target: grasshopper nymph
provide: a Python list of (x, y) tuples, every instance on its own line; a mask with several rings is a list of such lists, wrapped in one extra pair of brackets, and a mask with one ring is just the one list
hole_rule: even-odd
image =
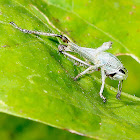
[[(128, 72), (118, 58), (112, 54), (107, 52), (103, 52), (109, 49), (111, 47), (112, 43), (111, 41), (103, 43), (101, 46), (96, 49), (81, 47), (73, 43), (67, 38), (65, 36), (51, 33), (47, 33), (35, 31), (25, 30), (27, 29), (22, 29), (15, 24), (14, 22), (10, 22), (11, 26), (12, 25), (19, 30), (25, 33), (32, 34), (42, 35), (56, 37), (60, 38), (66, 45), (61, 44), (58, 46), (59, 52), (60, 52), (65, 55), (89, 67), (84, 71), (77, 75), (74, 79), (75, 80), (76, 80), (83, 75), (91, 71), (95, 71), (99, 68), (101, 69), (102, 81), (102, 83), (101, 88), (99, 93), (101, 98), (103, 99), (103, 102), (106, 102), (106, 98), (102, 95), (104, 87), (106, 77), (108, 77), (114, 80), (118, 80), (119, 81), (118, 88), (118, 92), (116, 96), (117, 99), (120, 99), (121, 92), (122, 88), (122, 84), (123, 80), (127, 78), (128, 74)], [(92, 65), (79, 59), (76, 57), (66, 52), (67, 51), (73, 51), (79, 54), (90, 62), (94, 64), (95, 65)]]

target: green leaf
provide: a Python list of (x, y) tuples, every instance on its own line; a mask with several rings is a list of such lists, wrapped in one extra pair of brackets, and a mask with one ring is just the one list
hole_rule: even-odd
[[(6, 0), (0, 2), (0, 59), (1, 64), (0, 67), (0, 111), (13, 115), (29, 119), (46, 124), (75, 133), (97, 139), (136, 139), (140, 137), (139, 133), (140, 127), (139, 123), (140, 117), (140, 90), (139, 86), (140, 78), (139, 67), (140, 50), (138, 46), (139, 42), (139, 25), (138, 18), (140, 13), (139, 9), (138, 1), (105, 1), (101, 0), (87, 1), (69, 0), (65, 1), (47, 0), (20, 0)], [(124, 82), (123, 91), (120, 101), (115, 98), (117, 90), (118, 81), (112, 81), (108, 79), (104, 91), (104, 96), (107, 97), (107, 103), (103, 103), (98, 94), (100, 89), (101, 83), (99, 72), (84, 76), (78, 81), (73, 81), (73, 77), (77, 75), (79, 72), (84, 70), (84, 68), (78, 67), (61, 54), (59, 54), (57, 48), (60, 41), (55, 38), (25, 34), (14, 28), (8, 23), (13, 20), (19, 27), (26, 29), (57, 33), (66, 35), (79, 45), (87, 47), (95, 48), (101, 45), (102, 43), (110, 40), (114, 42), (112, 49), (108, 51), (114, 54), (118, 53), (124, 56), (118, 56), (122, 60), (129, 73), (129, 78)]]

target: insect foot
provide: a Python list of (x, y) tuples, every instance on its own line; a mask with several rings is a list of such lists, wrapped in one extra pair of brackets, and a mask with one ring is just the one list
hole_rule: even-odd
[(121, 94), (119, 92), (116, 96), (117, 99), (122, 100), (120, 98)]
[(66, 36), (60, 35), (59, 37), (61, 38), (63, 42), (68, 43), (69, 42), (68, 38), (64, 37)]
[(108, 42), (103, 43), (103, 47), (107, 49), (111, 48), (112, 44), (112, 42), (110, 41)]
[(65, 51), (65, 50), (67, 47), (67, 45), (60, 44), (58, 47), (59, 52)]
[(77, 81), (78, 77), (77, 76), (72, 79), (75, 81)]
[(104, 104), (106, 102), (106, 98), (104, 98), (103, 100)]
[(102, 95), (99, 96), (102, 98), (104, 103), (107, 101), (105, 97)]

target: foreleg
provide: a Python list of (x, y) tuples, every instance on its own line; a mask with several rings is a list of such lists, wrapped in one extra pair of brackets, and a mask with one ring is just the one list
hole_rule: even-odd
[(120, 100), (121, 93), (122, 89), (122, 86), (123, 80), (121, 81), (119, 81), (118, 88), (118, 92), (116, 96), (116, 98)]
[(96, 71), (98, 67), (94, 66), (91, 66), (84, 71), (77, 75), (74, 79), (75, 80), (76, 80), (83, 75), (89, 72), (90, 70), (95, 71)]
[(106, 98), (102, 95), (104, 88), (106, 76), (103, 68), (101, 68), (102, 81), (102, 83), (99, 94), (100, 94), (100, 96), (103, 100), (104, 104), (106, 102)]

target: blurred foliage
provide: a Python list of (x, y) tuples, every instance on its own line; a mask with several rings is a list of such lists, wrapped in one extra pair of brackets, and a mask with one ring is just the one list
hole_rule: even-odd
[(51, 127), (44, 124), (38, 123), (34, 121), (29, 120), (21, 118), (20, 118), (6, 114), (2, 113), (0, 113), (0, 139), (3, 140), (57, 140), (79, 140), (77, 139), (84, 140), (92, 140), (89, 138), (84, 137), (74, 134), (70, 133), (66, 131)]
[[(140, 12), (139, 10), (140, 6), (138, 0), (123, 1), (119, 0), (117, 1), (82, 0), (68, 0), (64, 1), (60, 0), (38, 0), (5, 0), (0, 2), (0, 56), (1, 65), (0, 66), (0, 111), (39, 122), (87, 136), (98, 139), (137, 139), (140, 137), (139, 133), (140, 127), (139, 121), (140, 119), (140, 90), (139, 85), (140, 81), (139, 64), (140, 52), (139, 43), (139, 27), (140, 23), (138, 19)], [(13, 21), (19, 26), (26, 29), (65, 34), (73, 41), (82, 46), (95, 48), (101, 45), (102, 43), (110, 40), (113, 41), (113, 47), (108, 51), (114, 54), (120, 53), (125, 55), (119, 57), (129, 72), (129, 76), (123, 85), (123, 92), (121, 97), (122, 101), (115, 98), (117, 90), (118, 81), (112, 81), (108, 79), (104, 91), (104, 96), (107, 97), (107, 104), (103, 103), (98, 94), (100, 89), (101, 83), (99, 72), (84, 76), (78, 81), (73, 81), (73, 77), (85, 69), (84, 68), (76, 66), (64, 56), (58, 53), (57, 48), (60, 41), (55, 38), (25, 34), (12, 27), (8, 22)]]

